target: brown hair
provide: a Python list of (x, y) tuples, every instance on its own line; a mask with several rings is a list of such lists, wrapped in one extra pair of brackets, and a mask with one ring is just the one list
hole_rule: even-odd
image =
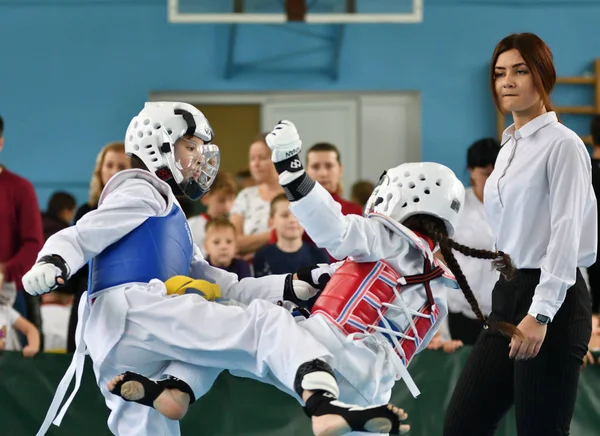
[(364, 207), (373, 191), (375, 186), (371, 181), (365, 180), (354, 182), (351, 191), (351, 200)]
[(216, 176), (210, 188), (209, 194), (221, 191), (226, 194), (235, 196), (238, 190), (238, 186), (235, 180), (231, 174), (227, 172), (223, 171), (219, 171)]
[(490, 72), (490, 83), (494, 102), (497, 108), (504, 114), (496, 92), (495, 85), (496, 78), (495, 71), (495, 66), (500, 55), (505, 52), (514, 49), (518, 50), (531, 72), (533, 79), (534, 85), (547, 111), (553, 111), (550, 99), (550, 94), (556, 82), (556, 74), (551, 51), (544, 41), (536, 35), (532, 33), (519, 33), (507, 36), (498, 43), (494, 51), (492, 58)]
[(420, 214), (409, 217), (403, 224), (408, 227), (427, 236), (439, 245), (441, 253), (447, 266), (453, 273), (465, 297), (478, 319), (483, 322), (484, 326), (498, 331), (507, 337), (511, 338), (516, 335), (522, 338), (522, 334), (514, 325), (504, 322), (489, 323), (481, 311), (479, 305), (461, 268), (452, 251), (455, 250), (467, 256), (482, 259), (489, 259), (497, 270), (507, 279), (511, 279), (516, 271), (508, 255), (500, 251), (491, 251), (471, 248), (458, 243), (449, 237), (444, 223), (438, 218), (428, 215)]
[(306, 163), (308, 167), (309, 155), (312, 152), (333, 152), (336, 154), (336, 158), (337, 162), (341, 165), (341, 155), (338, 148), (333, 144), (326, 142), (319, 142), (310, 147), (307, 151), (306, 158)]
[(104, 187), (101, 176), (101, 171), (106, 155), (109, 151), (113, 151), (125, 153), (124, 144), (123, 142), (112, 142), (103, 147), (97, 157), (95, 167), (90, 184), (88, 204), (93, 207), (97, 206), (101, 193)]
[(209, 230), (214, 228), (215, 229), (224, 229), (229, 228), (233, 230), (234, 234), (236, 233), (236, 229), (234, 225), (228, 218), (224, 217), (216, 217), (211, 219), (206, 223), (205, 230), (205, 234), (208, 234)]
[[(309, 156), (311, 152), (334, 152), (336, 156), (336, 160), (341, 167), (341, 155), (338, 148), (333, 144), (326, 142), (319, 142), (310, 147), (307, 151), (306, 156), (306, 166), (309, 167)], [(343, 184), (341, 179), (338, 184), (336, 194), (341, 195), (343, 194)]]
[(256, 142), (261, 142), (267, 145), (266, 140), (266, 138), (270, 132), (262, 132), (264, 133), (260, 133), (255, 136), (254, 137), (251, 142), (250, 145), (254, 144)]
[(285, 193), (280, 193), (273, 198), (270, 203), (270, 217), (273, 217), (275, 213), (275, 208), (276, 204), (285, 201), (285, 202), (289, 202), (289, 200), (286, 195)]
[(76, 206), (76, 201), (74, 197), (70, 194), (66, 192), (54, 192), (48, 201), (46, 211), (46, 215), (55, 219), (60, 219), (60, 214), (65, 210), (75, 210)]

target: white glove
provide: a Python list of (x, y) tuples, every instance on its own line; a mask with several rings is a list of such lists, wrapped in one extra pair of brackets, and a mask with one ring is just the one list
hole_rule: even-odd
[(24, 276), (22, 280), (25, 291), (31, 295), (35, 296), (47, 293), (64, 284), (66, 279), (66, 264), (63, 269), (60, 268), (53, 263), (44, 262), (42, 257)]
[(272, 151), (272, 161), (276, 163), (280, 162), (299, 154), (302, 147), (302, 142), (295, 126), (291, 121), (281, 120), (275, 127), (266, 137), (266, 143)]
[(304, 281), (300, 280), (293, 280), (293, 290), (296, 297), (300, 300), (305, 301), (309, 300), (316, 295), (319, 291), (318, 289), (312, 286), (308, 283)]

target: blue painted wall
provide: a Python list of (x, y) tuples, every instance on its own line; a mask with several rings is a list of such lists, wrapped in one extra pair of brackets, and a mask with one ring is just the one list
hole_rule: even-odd
[[(76, 194), (80, 202), (84, 201), (97, 150), (108, 141), (121, 138), (131, 117), (140, 109), (151, 90), (215, 91), (306, 90), (340, 91), (419, 90), (422, 96), (423, 159), (445, 163), (464, 176), (464, 149), (478, 137), (495, 134), (495, 119), (487, 84), (487, 63), (498, 40), (511, 32), (535, 31), (552, 47), (559, 75), (579, 75), (591, 72), (593, 59), (600, 57), (600, 1), (555, 0), (503, 1), (425, 0), (424, 23), (401, 25), (347, 25), (343, 41), (338, 82), (320, 74), (247, 73), (227, 81), (223, 76), (228, 33), (226, 25), (176, 25), (167, 23), (166, 0), (62, 0), (31, 1), (0, 0), (0, 113), (6, 122), (5, 149), (0, 155), (0, 161), (35, 183), (42, 206), (53, 189), (67, 189)], [(315, 42), (273, 26), (242, 26), (235, 58), (250, 60)], [(592, 91), (563, 86), (554, 97), (558, 104), (592, 104)], [(325, 51), (279, 65), (286, 68), (329, 67), (330, 55)], [(581, 133), (587, 133), (588, 117), (564, 117), (565, 122)], [(334, 29), (324, 25), (313, 30), (327, 34)]]

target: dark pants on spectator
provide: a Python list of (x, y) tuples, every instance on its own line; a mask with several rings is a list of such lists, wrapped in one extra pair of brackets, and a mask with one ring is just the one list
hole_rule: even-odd
[[(24, 294), (26, 291), (17, 291), (16, 296), (15, 303), (14, 301), (13, 307), (23, 318), (27, 319), (27, 306)], [(18, 332), (17, 333), (19, 340), (23, 347), (27, 345), (26, 337), (22, 333)]]
[[(41, 304), (40, 297), (35, 297), (28, 294), (23, 290), (18, 290), (13, 308), (24, 318), (30, 321), (38, 330), (40, 334), (40, 350), (44, 350), (44, 343), (43, 328), (41, 314)], [(27, 345), (26, 336), (19, 332), (17, 332), (20, 341), (23, 347)]]
[(461, 313), (448, 312), (448, 325), (451, 337), (454, 340), (458, 340), (462, 341), (464, 345), (474, 345), (483, 328), (483, 323), (477, 319), (470, 318)]
[[(446, 411), (443, 436), (480, 436), (493, 435), (500, 421), (514, 403), (518, 436), (568, 435), (576, 398), (580, 370), (591, 334), (591, 306), (588, 292), (582, 275), (578, 270), (576, 283), (567, 292), (565, 300), (552, 322), (548, 326), (545, 339), (538, 355), (531, 360), (517, 361), (509, 359), (509, 339), (496, 332), (485, 330), (481, 333), (465, 365)], [(510, 281), (500, 279), (493, 290), (490, 322), (505, 321), (517, 326), (527, 313), (540, 277), (540, 270), (519, 270), (515, 278)]]

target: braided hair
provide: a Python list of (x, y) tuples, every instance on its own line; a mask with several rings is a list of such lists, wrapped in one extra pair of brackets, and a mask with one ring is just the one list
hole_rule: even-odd
[(452, 250), (456, 250), (467, 256), (482, 259), (492, 260), (492, 264), (502, 275), (505, 279), (510, 280), (515, 274), (516, 270), (512, 263), (509, 255), (500, 251), (495, 251), (476, 249), (460, 244), (449, 237), (445, 225), (442, 220), (431, 215), (419, 214), (408, 218), (403, 224), (413, 230), (425, 235), (438, 244), (445, 263), (454, 275), (465, 297), (478, 319), (484, 324), (484, 328), (491, 328), (510, 338), (523, 335), (513, 324), (502, 322), (489, 323), (487, 319), (483, 314), (466, 278)]

